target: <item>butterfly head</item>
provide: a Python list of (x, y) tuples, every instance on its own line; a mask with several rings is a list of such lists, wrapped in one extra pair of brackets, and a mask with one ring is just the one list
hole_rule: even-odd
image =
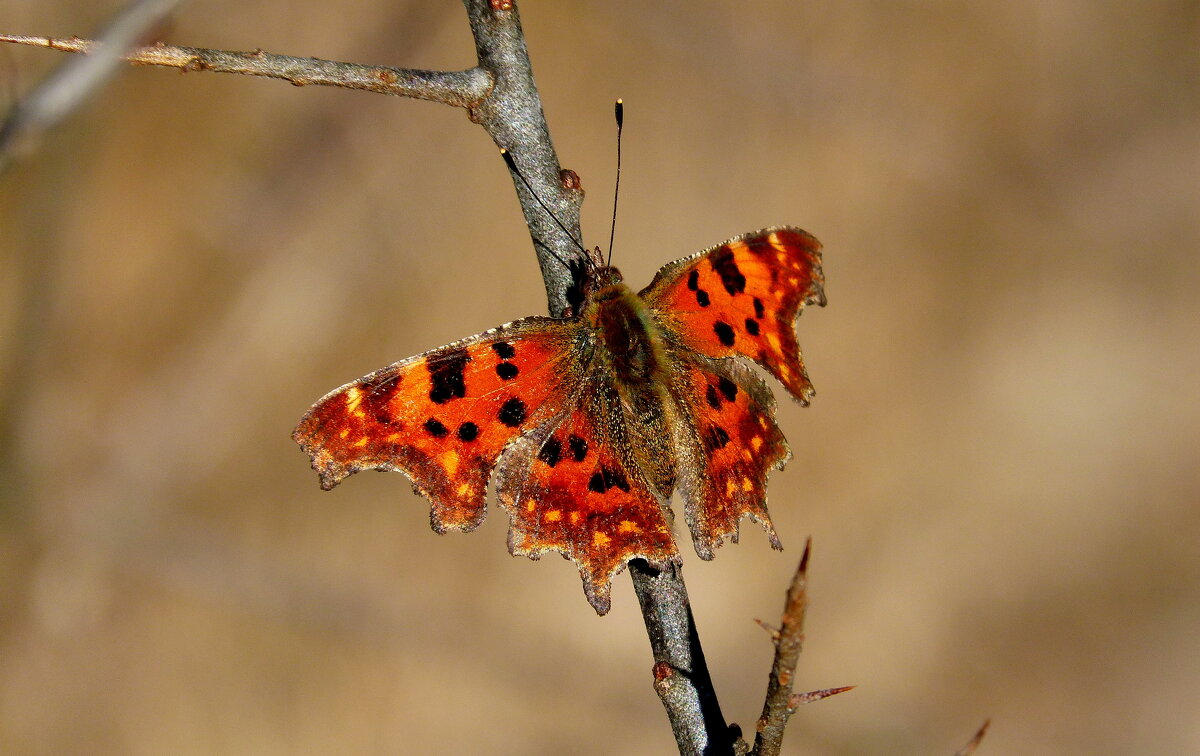
[(628, 290), (623, 283), (623, 276), (617, 268), (610, 266), (603, 266), (596, 269), (589, 274), (583, 283), (582, 290), (585, 301), (601, 301), (621, 296), (623, 291)]
[(564, 263), (570, 272), (572, 281), (566, 292), (566, 298), (570, 308), (569, 314), (579, 315), (584, 311), (587, 302), (595, 300), (601, 291), (622, 282), (623, 278), (620, 272), (616, 268), (598, 263), (600, 249), (596, 249), (594, 256), (572, 258)]

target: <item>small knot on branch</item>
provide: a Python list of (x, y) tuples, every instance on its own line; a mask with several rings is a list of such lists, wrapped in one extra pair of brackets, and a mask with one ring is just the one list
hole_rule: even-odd
[(660, 697), (666, 697), (670, 692), (676, 672), (670, 664), (664, 661), (659, 661), (654, 664), (652, 671), (654, 680), (653, 684), (656, 691)]
[(574, 171), (570, 169), (561, 169), (559, 173), (560, 184), (564, 189), (581, 191), (582, 187), (581, 180), (578, 174)]
[(492, 10), (496, 12), (503, 12), (512, 11), (514, 7), (514, 3), (513, 0), (489, 0), (489, 3)]

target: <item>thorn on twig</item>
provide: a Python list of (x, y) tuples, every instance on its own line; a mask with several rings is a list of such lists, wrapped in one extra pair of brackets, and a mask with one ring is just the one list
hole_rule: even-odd
[(856, 686), (844, 686), (818, 690), (797, 694), (793, 694), (788, 701), (788, 709), (793, 713), (801, 706), (807, 704), (841, 693), (853, 690)]
[(956, 752), (955, 756), (969, 756), (973, 755), (981, 742), (990, 726), (990, 719), (987, 719), (971, 739), (961, 748)]
[(756, 618), (753, 621), (760, 626), (765, 631), (766, 631), (771, 638), (773, 642), (778, 643), (780, 636), (779, 629), (760, 619)]

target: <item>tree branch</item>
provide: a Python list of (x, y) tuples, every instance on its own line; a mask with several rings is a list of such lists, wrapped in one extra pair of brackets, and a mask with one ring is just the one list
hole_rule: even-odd
[[(478, 68), (452, 72), (418, 70), (340, 62), (313, 58), (301, 58), (258, 51), (244, 52), (205, 49), (157, 43), (153, 45), (130, 50), (119, 57), (132, 64), (176, 68), (184, 72), (207, 71), (269, 77), (285, 80), (297, 86), (318, 85), (341, 87), (424, 99), (461, 107), (468, 107), (486, 96), (492, 84), (487, 72)], [(73, 37), (62, 39), (34, 36), (0, 35), (0, 42), (42, 47), (67, 52), (94, 55), (106, 47), (105, 43)]]
[(704, 657), (679, 565), (658, 571), (644, 560), (636, 559), (631, 562), (629, 568), (647, 629), (655, 662), (653, 670), (656, 690), (666, 709), (681, 754), (732, 754), (734, 742), (741, 736), (737, 726), (726, 726)]

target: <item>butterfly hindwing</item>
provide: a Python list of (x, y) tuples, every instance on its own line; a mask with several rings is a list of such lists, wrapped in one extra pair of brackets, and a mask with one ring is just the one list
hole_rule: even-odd
[(804, 231), (790, 227), (778, 227), (745, 234), (712, 248), (664, 266), (641, 295), (676, 341), (685, 347), (711, 357), (741, 355), (756, 361), (777, 378), (804, 405), (814, 393), (803, 364), (794, 329), (794, 320), (806, 304), (825, 305), (819, 242)]
[(704, 560), (713, 558), (713, 549), (728, 537), (736, 543), (740, 519), (747, 515), (762, 524), (774, 548), (781, 548), (766, 509), (766, 481), (768, 474), (791, 458), (787, 443), (773, 419), (775, 403), (768, 387), (748, 366), (734, 360), (694, 357), (682, 360), (675, 368), (674, 395), (683, 415), (690, 421), (681, 424), (680, 455), (681, 474), (680, 486), (696, 551)]
[(618, 408), (608, 406), (605, 389), (591, 383), (580, 392), (572, 409), (516, 442), (503, 456), (496, 476), (499, 503), (510, 513), (509, 551), (534, 558), (554, 550), (578, 564), (587, 598), (599, 614), (606, 614), (610, 606), (611, 579), (632, 559), (641, 557), (658, 566), (678, 559), (665, 502), (657, 495), (629, 453), (628, 439), (622, 438), (623, 427), (598, 421)]
[(555, 411), (567, 393), (572, 372), (563, 368), (572, 355), (570, 322), (533, 316), (394, 364), (341, 387), (317, 402), (302, 420), (292, 436), (311, 457), (324, 489), (330, 489), (350, 474), (366, 469), (406, 472), (416, 490), (432, 502), (431, 521), (435, 531), (474, 529), (483, 519), (488, 479), (502, 449), (522, 432), (531, 429)]

